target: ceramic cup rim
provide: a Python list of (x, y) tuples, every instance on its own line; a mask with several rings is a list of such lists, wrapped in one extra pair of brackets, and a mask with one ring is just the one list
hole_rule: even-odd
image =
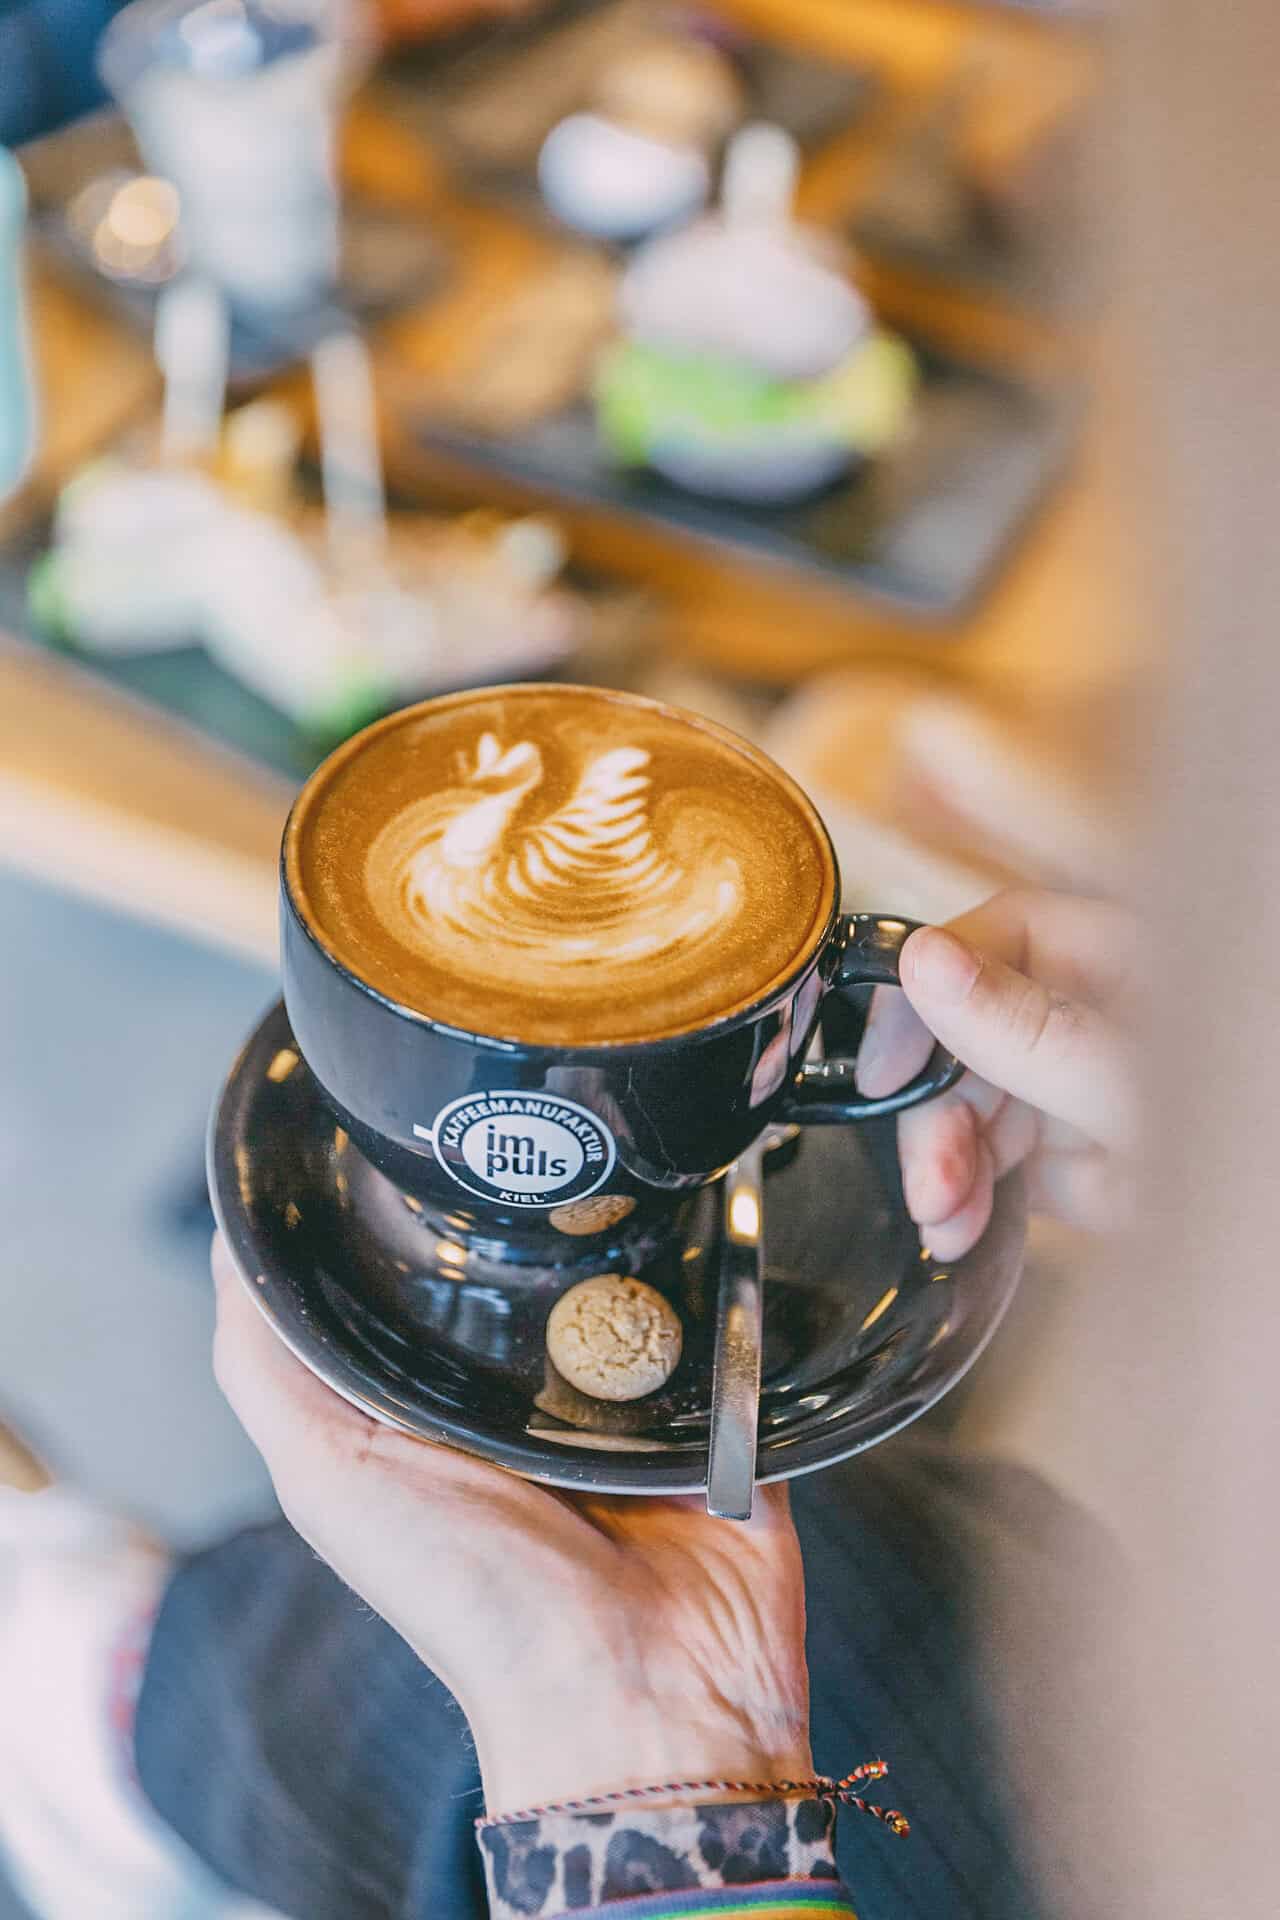
[[(442, 1036), (505, 1053), (570, 1055), (584, 1061), (594, 1056), (616, 1057), (716, 1037), (750, 1024), (785, 998), (823, 956), (840, 921), (841, 879), (836, 849), (818, 809), (799, 783), (764, 751), (727, 726), (664, 701), (626, 691), (567, 682), (530, 681), (456, 692), (401, 707), (349, 737), (313, 771), (293, 801), (282, 833), (279, 864), (280, 899), (283, 909), (325, 962), (361, 994), (391, 1014)], [(804, 816), (825, 859), (829, 892), (825, 909), (816, 911), (811, 932), (783, 975), (775, 975), (750, 1001), (738, 1003), (711, 1018), (692, 1022), (681, 1028), (615, 1041), (531, 1040), (461, 1027), (418, 1009), (373, 985), (344, 960), (304, 909), (297, 851), (306, 813), (333, 774), (375, 736), (410, 722), (423, 712), (480, 701), (502, 693), (585, 696), (648, 710), (713, 736), (754, 763), (781, 786)]]

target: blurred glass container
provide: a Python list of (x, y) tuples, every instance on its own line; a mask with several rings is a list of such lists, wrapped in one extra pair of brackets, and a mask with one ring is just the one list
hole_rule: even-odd
[(129, 121), (149, 169), (177, 188), (183, 249), (188, 264), (217, 283), (237, 311), (269, 317), (300, 312), (324, 300), (338, 277), (339, 215), (335, 141), (342, 103), (370, 59), (374, 42), (360, 0), (134, 0), (106, 28), (99, 50), (100, 74)]
[(0, 502), (17, 489), (26, 471), (34, 450), (35, 428), (34, 393), (26, 319), (22, 249), (27, 197), (23, 171), (8, 152), (0, 147)]

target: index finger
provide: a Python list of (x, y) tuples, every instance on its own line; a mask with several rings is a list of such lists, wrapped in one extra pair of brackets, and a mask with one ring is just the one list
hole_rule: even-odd
[[(1137, 925), (1132, 915), (1114, 905), (1047, 890), (1009, 889), (944, 924), (986, 959), (1002, 962), (1052, 992), (1067, 994), (1087, 1007), (1107, 1007), (1131, 989), (1138, 953)], [(857, 1078), (860, 1091), (871, 1097), (882, 1097), (897, 1090), (926, 1065), (935, 1037), (900, 988), (880, 987), (873, 996), (858, 1061)]]
[(1006, 963), (1044, 987), (1096, 1008), (1106, 1008), (1131, 988), (1139, 950), (1138, 923), (1132, 914), (1115, 904), (1051, 890), (1010, 888), (945, 924), (947, 928), (988, 958)]
[(983, 1080), (1046, 1114), (1080, 1129), (1088, 1139), (1128, 1150), (1135, 1142), (1138, 1120), (1131, 1046), (1118, 1026), (1093, 1007), (1050, 988), (945, 930), (924, 928), (913, 933), (903, 949), (902, 969), (905, 989), (936, 1037)]

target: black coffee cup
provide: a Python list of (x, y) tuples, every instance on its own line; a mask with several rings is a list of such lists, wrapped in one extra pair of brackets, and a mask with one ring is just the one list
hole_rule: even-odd
[(674, 1215), (687, 1194), (715, 1179), (769, 1126), (846, 1123), (894, 1112), (937, 1096), (960, 1077), (960, 1063), (938, 1048), (917, 1078), (889, 1097), (869, 1098), (858, 1092), (852, 1059), (806, 1062), (825, 997), (876, 984), (898, 984), (900, 951), (916, 923), (895, 916), (838, 913), (839, 879), (832, 851), (832, 907), (820, 938), (789, 977), (756, 1004), (675, 1036), (614, 1044), (534, 1045), (458, 1030), (384, 996), (349, 971), (320, 940), (290, 888), (287, 860), (282, 862), (282, 961), (285, 1003), (297, 1045), (339, 1122), (367, 1158), (456, 1238), (483, 1238), (531, 1258), (572, 1258), (645, 1232)]

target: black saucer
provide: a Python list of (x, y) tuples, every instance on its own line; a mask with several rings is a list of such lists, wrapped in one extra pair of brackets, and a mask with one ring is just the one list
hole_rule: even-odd
[[(652, 1256), (642, 1275), (672, 1298), (685, 1325), (685, 1352), (665, 1390), (628, 1405), (607, 1405), (575, 1393), (548, 1366), (543, 1335), (548, 1311), (565, 1286), (588, 1272), (637, 1269), (622, 1249), (563, 1267), (511, 1262), (503, 1250), (480, 1241), (465, 1248), (357, 1152), (326, 1108), (278, 1003), (246, 1044), (215, 1111), (208, 1162), (214, 1209), (238, 1268), (279, 1336), (320, 1378), (367, 1413), (429, 1439), (450, 1442), (548, 1484), (618, 1493), (697, 1493), (706, 1485), (708, 1408), (721, 1204), (718, 1186), (694, 1195), (669, 1242)], [(1025, 1235), (1025, 1201), (1016, 1176), (999, 1184), (992, 1224), (973, 1253), (946, 1269), (924, 1255), (902, 1203), (892, 1120), (809, 1130), (767, 1162), (765, 1336), (758, 1477), (784, 1479), (830, 1464), (882, 1439), (922, 1413), (959, 1380), (991, 1338), (1018, 1283)]]

